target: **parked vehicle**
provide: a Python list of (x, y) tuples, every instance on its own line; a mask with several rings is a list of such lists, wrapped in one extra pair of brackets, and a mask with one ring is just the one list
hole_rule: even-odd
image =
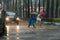
[(4, 21), (1, 19), (0, 20), (0, 37), (3, 36), (7, 36), (7, 29), (6, 29)]

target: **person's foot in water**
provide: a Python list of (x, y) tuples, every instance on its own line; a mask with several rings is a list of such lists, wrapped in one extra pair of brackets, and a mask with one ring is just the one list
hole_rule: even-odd
[(28, 28), (30, 28), (30, 25), (28, 25)]
[(34, 24), (33, 23), (33, 27), (36, 28)]

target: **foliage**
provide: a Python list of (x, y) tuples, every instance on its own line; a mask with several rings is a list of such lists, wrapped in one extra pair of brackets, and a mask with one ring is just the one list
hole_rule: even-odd
[(53, 22), (60, 22), (60, 18), (48, 18), (44, 19), (44, 21)]
[(60, 18), (53, 18), (53, 21), (56, 22), (60, 22)]

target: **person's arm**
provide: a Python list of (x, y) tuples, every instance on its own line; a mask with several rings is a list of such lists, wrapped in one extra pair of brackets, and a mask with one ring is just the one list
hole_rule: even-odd
[(38, 15), (38, 13), (34, 12), (33, 12), (29, 14), (33, 14)]
[(34, 14), (34, 12), (33, 12), (29, 14)]
[(37, 15), (39, 14), (35, 12), (33, 14)]

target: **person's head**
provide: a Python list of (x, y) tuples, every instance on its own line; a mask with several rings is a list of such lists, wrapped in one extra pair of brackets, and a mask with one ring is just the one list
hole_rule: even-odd
[(40, 12), (43, 12), (43, 9), (40, 9)]
[(35, 11), (32, 12), (36, 15), (39, 14)]
[(38, 12), (34, 11), (32, 12), (36, 13)]

